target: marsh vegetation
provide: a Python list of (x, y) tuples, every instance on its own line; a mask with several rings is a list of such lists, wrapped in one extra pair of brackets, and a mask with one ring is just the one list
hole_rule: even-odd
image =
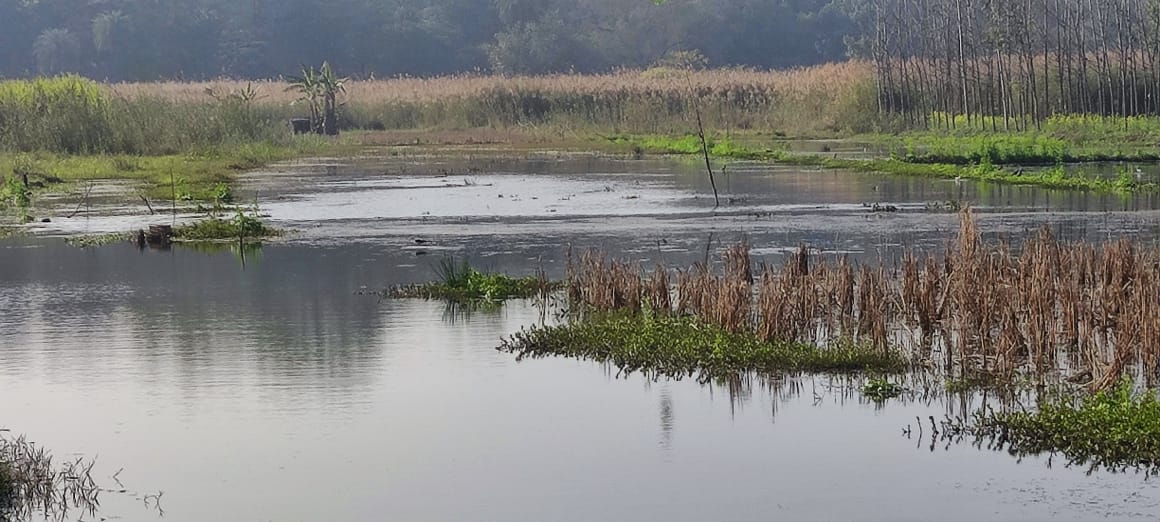
[[(1158, 251), (1123, 241), (1097, 245), (1060, 243), (1046, 230), (1019, 245), (983, 243), (969, 210), (962, 212), (958, 241), (943, 253), (923, 255), (909, 252), (894, 262), (855, 265), (844, 256), (827, 257), (803, 247), (781, 267), (754, 267), (745, 242), (722, 252), (719, 274), (706, 262), (673, 272), (661, 264), (646, 274), (635, 264), (615, 261), (597, 252), (586, 252), (568, 269), (567, 290), (572, 313), (626, 313), (634, 317), (685, 317), (732, 334), (751, 336), (768, 343), (820, 345), (837, 342), (863, 345), (911, 362), (914, 367), (935, 370), (950, 379), (985, 379), (1001, 382), (1029, 376), (1041, 382), (1056, 382), (1070, 376), (1092, 390), (1112, 389), (1126, 376), (1138, 376), (1142, 384), (1153, 386), (1160, 382), (1160, 322), (1155, 312)], [(561, 344), (523, 343), (524, 351), (555, 351)], [(640, 357), (650, 357), (648, 349), (631, 352)], [(574, 324), (585, 324), (581, 314)]]
[(219, 208), (210, 212), (206, 217), (185, 225), (179, 226), (173, 229), (174, 239), (184, 241), (234, 241), (238, 242), (257, 241), (282, 235), (285, 232), (269, 226), (262, 220), (256, 206), (248, 209), (237, 205), (232, 211), (232, 216), (228, 209)]
[[(545, 474), (576, 473), (576, 516), (617, 519), (618, 499), (591, 494), (655, 483), (670, 485), (632, 498), (657, 519), (696, 516), (682, 500), (715, 506), (717, 518), (758, 518), (774, 506), (707, 499), (771, 499), (769, 488), (810, 500), (788, 518), (820, 518), (813, 490), (819, 481), (894, 505), (916, 505), (913, 489), (987, 475), (943, 498), (988, 507), (1004, 493), (1024, 504), (1028, 475), (1058, 485), (1060, 474), (1004, 468), (1012, 459), (924, 462), (903, 457), (871, 479), (814, 465), (881, 457), (880, 420), (894, 437), (898, 411), (921, 411), (935, 442), (970, 441), (1017, 456), (1058, 455), (1091, 471), (1160, 471), (1160, 313), (1160, 250), (1152, 243), (1110, 237), (1151, 238), (1153, 216), (1129, 211), (1160, 206), (1152, 164), (1160, 160), (1160, 22), (1153, 0), (934, 1), (678, 2), (320, 2), (137, 2), (111, 0), (81, 5), (59, 1), (0, 3), (0, 75), (0, 93), (0, 210), (28, 227), (0, 227), (0, 234), (108, 231), (168, 210), (157, 229), (189, 249), (120, 249), (121, 234), (70, 237), (82, 252), (35, 238), (6, 241), (0, 298), (12, 327), (0, 330), (6, 386), (34, 400), (6, 407), (51, 429), (77, 423), (112, 440), (142, 426), (171, 435), (126, 452), (154, 471), (159, 448), (198, 481), (157, 473), (216, 502), (181, 497), (178, 518), (532, 518), (565, 507)], [(25, 440), (0, 438), (0, 520), (96, 503), (91, 462), (57, 463)], [(112, 179), (121, 214), (40, 226), (44, 204), (87, 209), (96, 180)], [(708, 183), (736, 208), (708, 210), (705, 179), (680, 160), (646, 158), (652, 154), (707, 155), (740, 164)], [(381, 492), (334, 503), (281, 466), (265, 470), (251, 458), (286, 457), (344, 490)], [(742, 407), (757, 391), (761, 410), (814, 407), (788, 430), (750, 421)], [(950, 216), (975, 196), (1017, 240), (985, 240), (969, 210), (953, 225)], [(698, 262), (703, 232), (724, 228), (762, 235), (755, 252), (746, 239)], [(243, 459), (228, 442), (220, 451), (184, 451), (222, 434), (260, 443)], [(497, 502), (432, 505), (414, 492), (448, 489)], [(663, 482), (691, 461), (699, 472), (763, 480)], [(281, 236), (280, 223), (308, 223), (254, 267), (261, 239)], [(440, 261), (429, 284), (396, 285), (429, 276), (415, 259), (445, 250), (463, 253)], [(101, 404), (102, 414), (76, 422), (50, 405)], [(270, 483), (279, 501), (255, 503), (238, 483)], [(699, 434), (721, 422), (717, 390), (728, 391), (730, 434)], [(765, 456), (808, 464), (786, 477), (770, 476)], [(328, 159), (287, 165), (242, 178), (244, 172), (303, 155)], [(638, 424), (642, 398), (657, 409), (660, 423)], [(433, 418), (442, 434), (467, 430), (480, 445), (432, 435)], [(302, 440), (335, 440), (320, 459)], [(644, 375), (645, 386), (612, 382), (612, 375)], [(566, 151), (600, 152), (564, 168)], [(573, 240), (606, 248), (563, 255)], [(602, 451), (562, 452), (606, 437)], [(874, 420), (846, 414), (842, 408), (873, 408)], [(833, 169), (956, 181), (906, 180)], [(360, 461), (377, 474), (329, 465)], [(864, 517), (864, 504), (830, 518)], [(200, 465), (222, 480), (200, 480)], [(1020, 483), (1003, 489), (995, 475)]]
[(1043, 394), (1033, 408), (1007, 407), (998, 409), (984, 408), (965, 418), (948, 419), (942, 423), (944, 438), (954, 440), (972, 439), (976, 444), (1007, 452), (1020, 457), (1043, 454), (1061, 455), (1069, 465), (1085, 468), (1090, 473), (1098, 470), (1127, 471), (1140, 471), (1152, 476), (1160, 474), (1160, 401), (1154, 388), (1140, 390), (1127, 378), (1114, 387), (1091, 394), (1057, 391)]
[(62, 462), (56, 461), (52, 455), (43, 448), (29, 442), (23, 437), (10, 437), (5, 430), (0, 430), (0, 519), (8, 521), (32, 520), (39, 517), (62, 520), (70, 515), (91, 516), (99, 505), (100, 489), (92, 478), (93, 462), (78, 458)]
[(823, 256), (803, 246), (780, 266), (755, 266), (747, 242), (725, 249), (716, 263), (701, 262), (677, 271), (659, 264), (651, 271), (592, 250), (570, 260), (566, 282), (567, 310), (562, 322), (529, 327), (506, 338), (499, 348), (522, 359), (561, 356), (582, 358), (609, 364), (621, 374), (639, 372), (656, 379), (693, 377), (702, 382), (756, 375), (775, 378), (800, 373), (853, 372), (872, 376), (860, 386), (861, 395), (880, 403), (907, 393), (892, 375), (932, 375), (950, 393), (970, 393), (974, 390), (1040, 390), (1029, 402), (1005, 400), (943, 422), (942, 436), (960, 441), (967, 436), (1018, 455), (1060, 453), (1072, 464), (1116, 470), (1136, 469), (1155, 473), (1159, 460), (1154, 441), (1160, 440), (1156, 392), (1160, 379), (1160, 318), (1155, 312), (1160, 252), (1124, 241), (1096, 245), (1058, 242), (1046, 229), (1019, 244), (984, 243), (969, 210), (962, 212), (958, 239), (942, 253), (906, 253), (895, 260), (855, 264), (843, 256)]
[(550, 281), (542, 271), (533, 276), (515, 277), (502, 273), (482, 271), (472, 266), (467, 258), (457, 259), (453, 257), (444, 257), (433, 267), (438, 279), (432, 282), (392, 287), (386, 291), (385, 295), (394, 298), (415, 298), (441, 300), (456, 304), (489, 303), (497, 303), (512, 299), (527, 299), (546, 296), (560, 287), (559, 283)]

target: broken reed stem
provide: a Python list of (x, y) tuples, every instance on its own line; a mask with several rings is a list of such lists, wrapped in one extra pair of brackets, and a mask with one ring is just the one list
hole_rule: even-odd
[(970, 210), (962, 212), (958, 239), (943, 254), (921, 256), (907, 250), (898, 266), (889, 269), (884, 263), (856, 266), (844, 256), (829, 258), (803, 247), (788, 257), (782, 268), (764, 267), (755, 274), (747, 241), (726, 249), (720, 257), (720, 274), (705, 262), (675, 272), (675, 298), (670, 287), (670, 271), (660, 264), (647, 276), (636, 264), (612, 260), (596, 251), (586, 252), (579, 263), (569, 262), (568, 288), (575, 310), (640, 312), (646, 306), (652, 313), (690, 316), (733, 332), (747, 332), (772, 342), (823, 343), (847, 339), (903, 355), (958, 377), (1014, 378), (1018, 374), (1092, 376), (1079, 379), (1094, 390), (1112, 388), (1125, 376), (1141, 376), (1151, 385), (1160, 378), (1160, 251), (1118, 241), (1100, 245), (1059, 243), (1046, 228), (1023, 243), (1016, 254), (1006, 244), (984, 245)]

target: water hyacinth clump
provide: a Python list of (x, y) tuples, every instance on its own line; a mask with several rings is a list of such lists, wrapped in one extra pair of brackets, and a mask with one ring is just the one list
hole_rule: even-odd
[(979, 442), (988, 441), (990, 448), (1004, 450), (1016, 456), (1047, 454), (1061, 454), (1070, 465), (1085, 466), (1090, 470), (1105, 469), (1116, 471), (1138, 470), (1153, 475), (1160, 474), (1160, 403), (1154, 390), (1138, 392), (1130, 381), (1126, 380), (1113, 388), (1084, 396), (1065, 395), (1040, 399), (1036, 408), (998, 411), (987, 409), (975, 413), (972, 419), (943, 422), (947, 438), (973, 437)]
[(526, 329), (504, 340), (499, 350), (516, 354), (518, 359), (554, 356), (577, 357), (611, 364), (624, 373), (640, 372), (649, 376), (679, 378), (693, 376), (703, 379), (734, 376), (740, 373), (754, 371), (769, 374), (788, 372), (812, 372), (899, 371), (905, 368), (906, 361), (865, 345), (838, 343), (824, 347), (809, 344), (769, 342), (750, 334), (729, 331), (719, 326), (705, 323), (693, 317), (656, 316), (646, 315), (618, 315), (580, 320), (560, 325)]
[(513, 299), (524, 299), (546, 296), (558, 288), (560, 284), (551, 282), (542, 272), (532, 276), (515, 277), (500, 273), (485, 272), (474, 268), (466, 258), (458, 261), (451, 256), (441, 260), (435, 268), (439, 279), (432, 282), (394, 287), (385, 292), (389, 296), (395, 298), (411, 298), (434, 299), (463, 303), (472, 302), (495, 302)]

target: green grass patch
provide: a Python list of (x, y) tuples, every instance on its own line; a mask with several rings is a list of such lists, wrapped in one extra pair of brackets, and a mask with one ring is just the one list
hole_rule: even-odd
[(232, 241), (261, 239), (281, 236), (283, 231), (267, 226), (259, 217), (256, 208), (247, 213), (239, 206), (231, 218), (225, 218), (215, 213), (202, 220), (190, 224), (177, 227), (173, 231), (174, 239), (180, 241), (217, 241), (228, 240)]
[(905, 368), (906, 362), (896, 356), (860, 345), (843, 343), (828, 347), (764, 342), (752, 334), (729, 332), (721, 328), (705, 324), (691, 317), (672, 317), (641, 314), (629, 316), (613, 316), (578, 320), (556, 326), (540, 326), (523, 330), (504, 340), (499, 350), (516, 354), (518, 358), (558, 356), (581, 358), (612, 364), (625, 373), (641, 372), (651, 376), (682, 377), (697, 375), (710, 378), (731, 376), (743, 372), (777, 373), (786, 372), (857, 372), (864, 371), (893, 372)]
[(390, 297), (403, 298), (437, 299), (460, 303), (479, 302), (495, 302), (513, 299), (531, 298), (543, 295), (560, 288), (560, 284), (549, 281), (542, 276), (515, 277), (500, 273), (483, 272), (471, 266), (467, 259), (458, 261), (450, 257), (442, 260), (435, 269), (439, 277), (438, 281), (392, 288), (387, 293)]
[(956, 116), (954, 129), (937, 128), (948, 120), (944, 114), (934, 114), (931, 119), (932, 130), (906, 132), (900, 135), (870, 134), (859, 138), (884, 145), (894, 157), (912, 162), (943, 163), (966, 165), (986, 162), (1013, 165), (1051, 165), (1062, 163), (1125, 161), (1160, 161), (1160, 117), (1146, 116), (1124, 118), (1089, 115), (1057, 115), (1049, 118), (1036, 129), (1019, 131), (1000, 130), (1003, 122), (990, 117), (985, 123), (978, 120), (969, 123), (962, 115)]
[(938, 130), (926, 131), (945, 135), (966, 136), (984, 134), (1036, 133), (1051, 136), (1078, 145), (1118, 143), (1154, 143), (1160, 140), (1160, 116), (1136, 116), (1126, 117), (1089, 114), (1055, 114), (1039, 124), (1037, 129), (1023, 131), (1003, 130), (1004, 124), (1001, 116), (991, 116), (981, 117), (975, 114), (970, 123), (962, 113), (954, 116), (953, 128), (946, 129), (947, 113), (937, 112), (932, 114), (928, 127)]
[(979, 413), (976, 417), (975, 424), (967, 429), (977, 435), (995, 438), (1013, 454), (1026, 455), (1049, 453), (1063, 454), (1072, 464), (1117, 470), (1133, 468), (1146, 470), (1153, 474), (1160, 472), (1160, 403), (1154, 390), (1136, 394), (1131, 383), (1126, 381), (1115, 389), (1076, 399), (1068, 398), (1048, 399), (1032, 411)]
[(186, 154), (154, 156), (116, 155), (72, 155), (48, 152), (16, 153), (0, 153), (0, 176), (12, 180), (27, 174), (31, 185), (44, 190), (54, 190), (59, 186), (98, 180), (128, 180), (140, 183), (143, 194), (151, 200), (166, 201), (176, 198), (183, 201), (213, 201), (220, 185), (232, 183), (237, 174), (275, 162), (319, 153), (327, 145), (315, 137), (301, 137), (289, 144), (257, 143), (207, 149)]
[[(711, 156), (727, 158), (768, 161), (777, 163), (921, 177), (970, 180), (1033, 186), (1056, 189), (1071, 189), (1121, 193), (1150, 192), (1160, 189), (1154, 182), (1141, 182), (1125, 169), (1114, 179), (1087, 176), (1083, 173), (1069, 174), (1060, 166), (1034, 171), (1005, 168), (984, 158), (982, 162), (975, 164), (942, 163), (916, 160), (906, 157), (867, 159), (850, 159), (817, 154), (793, 154), (777, 149), (759, 149), (745, 146), (723, 138), (714, 141)], [(617, 137), (617, 143), (638, 147), (647, 152), (674, 154), (701, 154), (699, 144), (695, 151), (689, 152), (689, 140), (698, 138), (688, 136), (671, 138), (660, 136)]]
[(861, 137), (869, 141), (883, 144), (890, 152), (892, 158), (912, 163), (928, 163), (966, 165), (986, 163), (1001, 165), (1053, 165), (1064, 163), (1115, 162), (1119, 161), (1144, 162), (1160, 160), (1160, 148), (1148, 143), (1114, 142), (1092, 143), (1081, 145), (1041, 132), (1027, 132), (995, 133), (982, 131), (975, 133), (963, 133), (917, 132), (896, 136), (869, 135)]

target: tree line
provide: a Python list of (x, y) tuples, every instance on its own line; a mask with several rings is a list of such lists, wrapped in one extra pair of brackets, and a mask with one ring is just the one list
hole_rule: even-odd
[(851, 16), (859, 27), (853, 48), (876, 63), (879, 108), (883, 112), (898, 115), (910, 124), (949, 127), (963, 125), (996, 129), (1023, 129), (1035, 127), (1052, 115), (1077, 113), (1117, 117), (1160, 114), (1160, 0), (875, 0), (852, 5)]
[(189, 80), (221, 77), (268, 78), (299, 71), (301, 65), (330, 61), (341, 74), (357, 77), (491, 72), (509, 74), (604, 71), (620, 67), (642, 68), (676, 55), (715, 66), (787, 67), (842, 60), (846, 55), (846, 40), (855, 25), (835, 0), (672, 0), (659, 5), (642, 0), (99, 0), (0, 0), (0, 77), (71, 73), (112, 81)]

